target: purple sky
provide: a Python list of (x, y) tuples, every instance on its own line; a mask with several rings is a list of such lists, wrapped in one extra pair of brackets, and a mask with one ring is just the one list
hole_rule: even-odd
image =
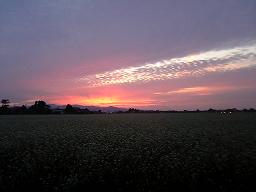
[(42, 1), (28, 0), (0, 0), (0, 97), (9, 99), (15, 104), (28, 104), (38, 99), (43, 99), (49, 103), (64, 104), (70, 103), (75, 104), (132, 107), (151, 109), (188, 109), (225, 108), (234, 107), (241, 108), (256, 107), (256, 0), (223, 0), (219, 1), (205, 0), (71, 0), (46, 0)]

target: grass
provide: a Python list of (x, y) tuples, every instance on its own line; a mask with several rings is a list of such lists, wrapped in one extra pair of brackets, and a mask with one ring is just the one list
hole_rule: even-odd
[(0, 116), (0, 191), (19, 191), (23, 190), (46, 191), (80, 191), (101, 189), (115, 191), (168, 191), (176, 189), (190, 191), (245, 191), (254, 184), (253, 178), (256, 174), (256, 113), (239, 113), (228, 115), (209, 113), (181, 114), (113, 114), (91, 115), (48, 115)]

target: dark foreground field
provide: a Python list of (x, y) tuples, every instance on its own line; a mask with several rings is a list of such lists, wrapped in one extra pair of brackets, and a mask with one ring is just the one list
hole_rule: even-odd
[(256, 174), (256, 113), (241, 113), (228, 115), (204, 113), (197, 114), (127, 114), (77, 115), (21, 116), (0, 116), (0, 191), (19, 191), (31, 189), (35, 191), (81, 191), (101, 189), (115, 191), (170, 191), (174, 190), (201, 191), (246, 191), (255, 183), (253, 178)]

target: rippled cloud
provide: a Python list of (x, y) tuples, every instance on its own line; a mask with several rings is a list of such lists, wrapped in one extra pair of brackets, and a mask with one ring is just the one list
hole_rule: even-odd
[(78, 79), (79, 81), (87, 84), (91, 87), (96, 87), (108, 85), (121, 84), (140, 82), (144, 83), (150, 81), (163, 80), (186, 77), (194, 76), (198, 76), (205, 75), (209, 73), (230, 71), (235, 70), (256, 66), (256, 44), (251, 44), (253, 45), (242, 46), (226, 49), (209, 51), (178, 58), (167, 59), (163, 60), (153, 63), (148, 63), (136, 67), (132, 67), (124, 68), (106, 72), (82, 77)]
[(235, 91), (239, 90), (240, 91), (250, 90), (252, 87), (248, 85), (249, 86), (238, 87), (240, 86), (230, 85), (217, 85), (213, 86), (201, 86), (189, 87), (181, 88), (174, 90), (162, 92), (156, 92), (153, 94), (161, 96), (170, 95), (177, 95), (175, 94), (184, 95), (201, 95), (201, 96), (214, 94), (228, 92)]

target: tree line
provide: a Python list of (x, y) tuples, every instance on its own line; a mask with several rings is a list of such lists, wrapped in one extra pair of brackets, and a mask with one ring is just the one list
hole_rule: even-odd
[(51, 109), (49, 105), (44, 101), (40, 100), (36, 101), (35, 102), (34, 104), (28, 107), (24, 105), (20, 106), (16, 106), (10, 107), (10, 100), (6, 99), (2, 99), (1, 101), (0, 114), (63, 114), (61, 113), (70, 114), (86, 114), (97, 113), (101, 113), (101, 111), (91, 111), (88, 109), (81, 109), (77, 107), (73, 107), (72, 105), (68, 104), (66, 105), (65, 109)]
[[(24, 105), (20, 106), (16, 106), (10, 107), (10, 100), (8, 99), (2, 99), (1, 102), (0, 111), (0, 115), (13, 114), (100, 114), (105, 113), (100, 110), (96, 111), (92, 111), (87, 108), (83, 109), (82, 109), (78, 107), (74, 107), (68, 103), (64, 109), (55, 108), (57, 109), (51, 109), (50, 107), (45, 101), (41, 100), (35, 101), (36, 102), (32, 105), (28, 107)], [(236, 112), (256, 112), (254, 108), (239, 110), (235, 108), (220, 110), (213, 109), (211, 108), (207, 110), (203, 110), (203, 111), (198, 109), (189, 111), (189, 110), (178, 111), (174, 110), (168, 110), (164, 111), (158, 110), (142, 110), (134, 108), (129, 108), (128, 110), (124, 111), (118, 111), (113, 113), (199, 113), (203, 112), (214, 113), (219, 113), (228, 114)]]

